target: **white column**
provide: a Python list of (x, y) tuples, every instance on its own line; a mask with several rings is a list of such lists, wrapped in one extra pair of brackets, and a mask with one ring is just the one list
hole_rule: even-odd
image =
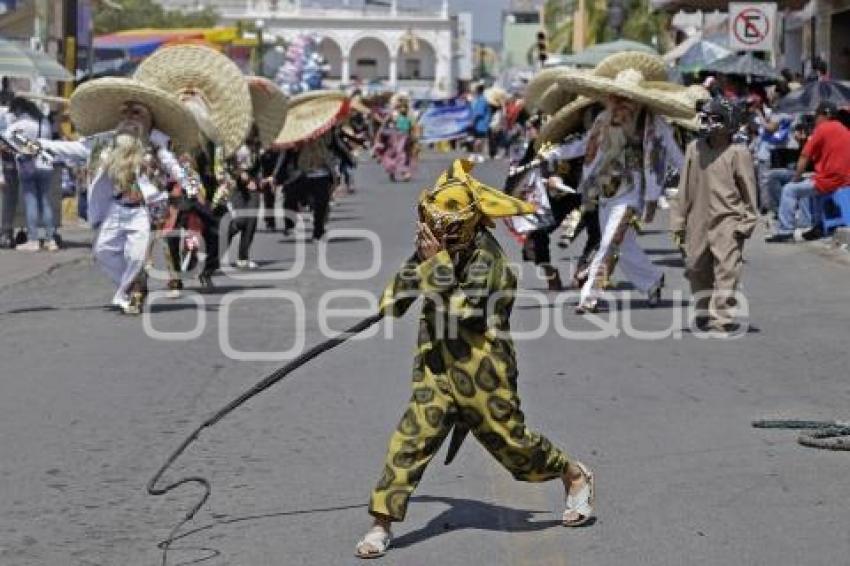
[(448, 0), (443, 0), (442, 3), (441, 12), (441, 16), (443, 19), (447, 19), (449, 15)]
[(389, 63), (389, 78), (390, 86), (394, 88), (398, 87), (398, 59), (397, 55), (391, 55)]
[(435, 80), (433, 88), (436, 93), (441, 96), (447, 96), (451, 94), (454, 87), (451, 80), (451, 72), (450, 68), (451, 64), (451, 58), (440, 53), (437, 53), (436, 67), (435, 72)]
[(349, 54), (343, 54), (341, 61), (341, 84), (346, 85), (350, 84), (350, 58)]
[(392, 16), (394, 17), (398, 15), (398, 9), (397, 0), (392, 0), (391, 5), (391, 9), (390, 11)]

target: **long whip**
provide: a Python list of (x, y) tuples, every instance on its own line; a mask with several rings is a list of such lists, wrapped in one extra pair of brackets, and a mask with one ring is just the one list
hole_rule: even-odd
[(261, 380), (219, 410), (193, 430), (173, 452), (147, 484), (148, 493), (155, 496), (164, 495), (180, 486), (193, 483), (199, 485), (203, 490), (203, 495), (191, 508), (184, 517), (172, 530), (167, 538), (158, 545), (162, 550), (162, 565), (166, 566), (168, 551), (180, 528), (192, 519), (207, 501), (211, 493), (211, 483), (203, 476), (191, 476), (183, 478), (163, 487), (157, 487), (164, 474), (186, 450), (189, 446), (197, 440), (204, 429), (212, 427), (247, 401), (265, 391), (286, 377), (295, 370), (320, 355), (349, 340), (349, 339), (379, 322), (383, 317), (383, 313), (377, 313), (359, 322), (345, 331), (315, 346)]

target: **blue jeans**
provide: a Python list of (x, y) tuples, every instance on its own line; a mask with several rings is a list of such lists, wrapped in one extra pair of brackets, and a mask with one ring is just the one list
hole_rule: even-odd
[(778, 214), (779, 226), (777, 232), (787, 234), (793, 233), (794, 229), (798, 226), (797, 213), (799, 207), (799, 227), (809, 227), (820, 220), (813, 218), (811, 200), (817, 193), (812, 179), (806, 179), (798, 182), (788, 182), (782, 189)]
[(33, 171), (19, 172), (20, 185), (24, 203), (28, 235), (29, 240), (37, 240), (39, 224), (43, 225), (45, 229), (45, 238), (48, 242), (53, 239), (56, 229), (55, 216), (50, 198), (50, 188), (53, 174), (52, 170), (35, 168)]
[[(783, 186), (791, 181), (795, 173), (793, 169), (784, 168), (768, 169), (765, 174), (766, 188), (766, 192), (763, 196), (762, 206), (774, 211), (778, 210), (780, 205)], [(801, 207), (808, 206), (808, 202), (800, 203)]]

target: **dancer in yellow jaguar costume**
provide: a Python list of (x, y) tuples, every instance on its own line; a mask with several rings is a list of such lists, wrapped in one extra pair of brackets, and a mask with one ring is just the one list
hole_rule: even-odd
[(430, 461), (454, 427), (448, 462), (453, 456), (468, 431), (519, 481), (537, 482), (562, 478), (568, 495), (563, 525), (576, 526), (586, 523), (593, 513), (594, 489), (593, 476), (585, 466), (571, 459), (543, 436), (527, 428), (517, 392), (517, 370), (509, 322), (517, 281), (505, 255), (489, 229), (493, 218), (533, 213), (532, 206), (484, 185), (471, 177), (472, 162), (459, 160), (439, 178), (434, 188), (425, 190), (420, 197), (416, 255), (409, 259), (384, 291), (380, 306), (385, 315), (399, 317), (421, 296), (424, 300), (419, 325), (418, 349), (412, 375), (412, 398), (390, 442), (381, 477), (372, 494), (368, 512), (374, 517), (373, 526), (357, 544), (355, 554), (362, 559), (384, 556), (391, 542), (390, 522), (404, 520), (410, 497)]

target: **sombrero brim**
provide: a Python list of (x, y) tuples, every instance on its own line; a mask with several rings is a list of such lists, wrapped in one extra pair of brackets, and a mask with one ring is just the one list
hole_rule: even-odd
[[(677, 85), (669, 83), (653, 83), (645, 82), (637, 84), (597, 76), (574, 73), (570, 73), (559, 79), (559, 84), (565, 89), (595, 100), (603, 100), (609, 96), (617, 96), (631, 100), (649, 108), (654, 112), (661, 115), (678, 118), (692, 118), (695, 114), (694, 106), (688, 104), (675, 95)], [(680, 87), (680, 92), (685, 87)]]
[(342, 92), (314, 91), (290, 98), (285, 122), (282, 129), (275, 138), (273, 145), (277, 147), (284, 148), (316, 139), (324, 134), (334, 126), (340, 118), (348, 112), (349, 104), (347, 96)]
[(552, 116), (543, 126), (535, 143), (535, 147), (539, 149), (544, 143), (549, 143), (556, 144), (560, 143), (568, 136), (576, 132), (580, 127), (582, 123), (582, 115), (585, 110), (597, 102), (584, 96), (579, 98), (563, 107)]
[(122, 119), (121, 112), (123, 105), (128, 102), (134, 102), (145, 106), (151, 111), (153, 118), (153, 126), (171, 137), (175, 144), (184, 150), (192, 149), (198, 142), (199, 131), (196, 121), (190, 111), (173, 95), (155, 87), (128, 78), (101, 78), (84, 83), (76, 89), (70, 99), (70, 117), (76, 129), (83, 135), (91, 135), (109, 131), (115, 129)]
[(249, 85), (254, 119), (261, 143), (265, 148), (272, 144), (284, 125), (288, 106), (288, 99), (278, 86), (271, 81), (262, 77), (249, 77)]
[(552, 84), (543, 95), (538, 103), (538, 107), (543, 113), (551, 116), (576, 99), (576, 94), (563, 89), (557, 84)]
[[(710, 92), (702, 86), (696, 85), (690, 85), (680, 95), (683, 101), (691, 105), (696, 109), (697, 103), (702, 100), (707, 100), (711, 98)], [(695, 117), (690, 119), (672, 118), (668, 120), (673, 124), (689, 131), (695, 132), (699, 130), (699, 121)]]
[(198, 45), (178, 45), (158, 49), (137, 68), (134, 78), (174, 94), (190, 89), (200, 91), (209, 108), (209, 117), (215, 127), (225, 154), (229, 156), (245, 141), (253, 121), (249, 89), (244, 76), (236, 64), (223, 54), (210, 48)]
[(554, 84), (556, 85), (559, 78), (565, 75), (566, 70), (562, 68), (543, 69), (533, 77), (526, 87), (524, 97), (526, 105), (529, 109), (534, 110), (538, 109), (544, 96)]

